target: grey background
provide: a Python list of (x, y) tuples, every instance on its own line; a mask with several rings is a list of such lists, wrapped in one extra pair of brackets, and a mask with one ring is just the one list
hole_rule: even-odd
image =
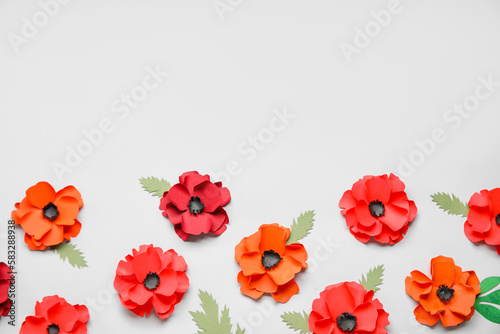
[[(188, 311), (199, 310), (198, 289), (209, 291), (221, 305), (229, 305), (231, 318), (252, 333), (290, 333), (279, 317), (284, 311), (310, 311), (312, 302), (328, 284), (359, 279), (368, 269), (383, 263), (386, 269), (384, 284), (376, 295), (390, 314), (389, 333), (447, 333), (440, 324), (431, 329), (417, 324), (412, 313), (417, 304), (404, 292), (404, 278), (415, 268), (428, 274), (431, 257), (449, 255), (465, 270), (475, 270), (481, 279), (499, 274), (499, 258), (493, 247), (471, 244), (463, 233), (463, 217), (445, 215), (431, 200), (430, 195), (438, 191), (451, 192), (466, 202), (475, 191), (498, 187), (500, 86), (490, 86), (491, 92), (465, 117), (453, 111), (454, 106), (473, 101), (476, 91), (487, 94), (481, 80), (500, 82), (499, 3), (495, 1), (271, 1), (189, 1), (75, 0), (51, 8), (53, 15), (43, 22), (42, 1), (1, 0), (0, 5), (0, 81), (2, 125), (0, 136), (1, 171), (0, 210), (4, 218), (0, 230), (0, 261), (6, 257), (7, 222), (15, 203), (23, 198), (27, 188), (44, 179), (58, 189), (71, 184), (81, 191), (85, 204), (79, 215), (84, 228), (74, 242), (85, 254), (89, 267), (78, 271), (52, 253), (30, 251), (22, 240), (22, 231), (18, 228), (17, 324), (34, 312), (35, 301), (56, 293), (74, 304), (86, 304), (93, 312), (88, 332), (194, 333), (197, 329)], [(316, 210), (315, 229), (303, 242), (310, 254), (310, 267), (296, 278), (302, 291), (285, 304), (277, 304), (268, 296), (255, 301), (241, 294), (236, 279), (239, 268), (234, 259), (234, 246), (264, 223), (276, 222), (289, 227), (293, 219), (305, 210)], [(142, 244), (152, 243), (165, 249), (173, 248), (186, 258), (191, 287), (168, 321), (160, 321), (155, 315), (141, 319), (122, 307), (111, 284), (118, 261)], [(393, 247), (359, 243), (350, 235), (337, 204), (344, 191), (364, 175), (392, 173), (403, 175), (409, 197), (415, 201), (419, 211), (404, 240)], [(137, 178), (148, 176), (162, 177), (175, 184), (181, 172), (196, 170), (223, 181), (231, 191), (232, 200), (226, 208), (230, 219), (228, 229), (221, 237), (182, 242), (158, 209), (159, 200), (142, 190)], [(122, 94), (140, 93), (144, 78), (156, 67), (169, 74), (134, 109), (121, 102)], [(493, 333), (499, 327), (476, 315), (452, 333)], [(66, 164), (67, 154), (79, 147), (89, 153), (59, 177), (53, 165)], [(359, 29), (373, 28), (369, 43), (348, 59), (340, 47), (360, 45)], [(84, 132), (91, 133), (104, 121), (107, 131), (90, 146)], [(286, 123), (275, 121), (276, 110), (294, 115)], [(0, 332), (14, 333), (19, 331), (0, 319)], [(36, 16), (40, 26), (26, 36), (27, 21), (33, 23)], [(401, 166), (402, 159), (415, 161), (411, 172)], [(390, 12), (382, 28), (374, 18)], [(428, 143), (433, 133), (438, 133), (439, 142)]]

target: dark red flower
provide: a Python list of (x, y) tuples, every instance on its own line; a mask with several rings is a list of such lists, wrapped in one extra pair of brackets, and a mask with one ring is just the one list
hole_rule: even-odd
[(87, 328), (86, 323), (89, 319), (89, 313), (86, 305), (72, 305), (67, 303), (65, 299), (56, 295), (44, 297), (41, 303), (37, 301), (35, 308), (35, 316), (28, 316), (23, 323), (20, 330), (19, 334), (36, 334), (40, 333), (61, 334), (87, 334)]
[(484, 241), (486, 244), (495, 246), (498, 254), (500, 255), (500, 188), (496, 188), (492, 190), (483, 190), (479, 193), (475, 193), (470, 199), (468, 204), (470, 208), (468, 215), (468, 219), (464, 225), (464, 230), (468, 239), (474, 242)]
[(181, 239), (187, 240), (190, 235), (198, 235), (211, 232), (216, 235), (222, 234), (226, 229), (226, 224), (229, 222), (227, 214), (223, 208), (231, 199), (228, 188), (223, 187), (221, 182), (212, 183), (208, 175), (201, 176), (197, 171), (183, 173), (179, 178), (180, 183), (176, 184), (168, 191), (164, 193), (160, 203), (160, 210), (163, 210), (163, 215), (169, 218), (170, 222), (175, 226), (175, 231)]
[(8, 297), (8, 293), (11, 281), (10, 282), (11, 274), (11, 269), (4, 263), (0, 261), (0, 316), (7, 316), (9, 313), (11, 308), (12, 302)]
[(346, 223), (354, 237), (359, 241), (365, 243), (372, 237), (377, 241), (381, 243), (385, 243), (394, 244), (402, 240), (408, 228), (408, 223), (414, 220), (417, 210), (414, 202), (409, 200), (404, 190), (406, 185), (396, 176), (390, 173), (390, 176), (385, 175), (377, 176), (365, 176), (354, 184), (351, 190), (347, 190), (340, 201), (339, 206), (343, 209), (341, 212), (345, 217)]
[(173, 249), (164, 252), (161, 248), (150, 245), (141, 245), (138, 251), (133, 248), (133, 255), (127, 255), (124, 261), (120, 261), (117, 268), (114, 283), (114, 287), (119, 293), (120, 300), (123, 305), (137, 315), (142, 316), (149, 315), (153, 308), (161, 319), (168, 318), (174, 310), (174, 306), (180, 302), (189, 285), (189, 280), (185, 272), (187, 265), (183, 257), (178, 255)]
[(312, 307), (312, 311), (309, 317), (309, 330), (316, 334), (342, 334), (346, 333), (373, 334), (387, 334), (385, 328), (389, 323), (388, 319), (389, 315), (383, 308), (383, 306), (378, 299), (373, 300), (374, 291), (367, 291), (361, 284), (354, 282), (343, 282), (326, 287), (324, 291), (320, 293), (320, 297), (313, 302)]

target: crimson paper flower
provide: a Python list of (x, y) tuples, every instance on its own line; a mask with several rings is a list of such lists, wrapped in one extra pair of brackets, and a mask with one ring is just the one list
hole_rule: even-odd
[(163, 210), (163, 215), (169, 218), (170, 222), (175, 226), (175, 231), (181, 239), (187, 240), (190, 235), (198, 235), (211, 232), (216, 235), (222, 234), (226, 229), (226, 224), (229, 222), (227, 214), (223, 208), (231, 199), (229, 190), (223, 186), (221, 182), (211, 183), (209, 175), (201, 175), (195, 171), (183, 173), (179, 178), (179, 183), (172, 186), (170, 190), (164, 193), (160, 203), (160, 210)]
[(161, 248), (150, 245), (141, 245), (138, 251), (133, 248), (133, 255), (127, 255), (124, 261), (120, 261), (117, 268), (114, 283), (114, 287), (119, 293), (120, 300), (123, 305), (137, 315), (142, 316), (149, 315), (153, 308), (161, 319), (168, 318), (174, 310), (174, 306), (180, 302), (189, 285), (189, 280), (185, 272), (187, 265), (183, 257), (178, 255), (173, 249), (164, 252)]
[(359, 241), (365, 243), (372, 237), (377, 241), (381, 243), (385, 243), (394, 244), (402, 240), (408, 228), (408, 223), (414, 220), (417, 210), (414, 202), (409, 200), (404, 190), (406, 185), (396, 176), (390, 173), (390, 176), (385, 175), (377, 176), (365, 176), (354, 184), (351, 190), (346, 190), (338, 205), (343, 209), (341, 212), (345, 217), (346, 223), (354, 237)]
[(72, 305), (67, 303), (65, 299), (56, 295), (52, 296), (44, 297), (41, 303), (37, 301), (35, 308), (35, 316), (28, 316), (23, 323), (20, 330), (19, 334), (27, 334), (44, 333), (55, 334), (59, 333), (63, 334), (87, 334), (87, 328), (86, 323), (89, 319), (89, 313), (86, 305)]
[(373, 300), (374, 291), (367, 291), (361, 284), (354, 282), (344, 282), (328, 286), (312, 304), (312, 311), (309, 317), (309, 329), (317, 334), (342, 334), (346, 333), (373, 334), (387, 334), (385, 327), (390, 324), (388, 319), (389, 315), (383, 308), (383, 306), (378, 299)]
[(462, 267), (456, 266), (453, 259), (445, 256), (438, 256), (431, 260), (431, 279), (421, 272), (416, 270), (411, 272), (411, 276), (406, 277), (405, 282), (406, 291), (419, 305), (415, 308), (414, 313), (418, 322), (429, 326), (433, 326), (440, 320), (445, 327), (451, 326), (455, 326), (471, 318), (474, 312), (474, 304), (476, 300), (476, 296), (480, 293), (480, 282), (474, 271), (462, 271)]
[(468, 204), (470, 208), (468, 215), (468, 219), (464, 225), (464, 230), (468, 239), (474, 242), (484, 241), (486, 244), (495, 246), (498, 254), (500, 255), (500, 188), (496, 188), (492, 190), (483, 190), (479, 193), (475, 193), (470, 199)]
[(4, 263), (0, 261), (0, 316), (7, 316), (9, 313), (12, 305), (12, 301), (8, 297), (8, 293), (11, 281), (10, 282), (11, 274), (11, 269)]
[(21, 226), (25, 233), (24, 239), (30, 249), (35, 250), (42, 250), (49, 246), (55, 246), (78, 235), (81, 228), (81, 223), (76, 219), (80, 208), (84, 205), (80, 194), (77, 189), (72, 186), (68, 186), (56, 192), (52, 186), (46, 182), (40, 182), (26, 190), (26, 197), (19, 203), (14, 204), (17, 210), (12, 211), (12, 219)]
[(274, 224), (264, 224), (259, 229), (259, 231), (243, 239), (235, 248), (235, 259), (240, 265), (242, 270), (238, 273), (238, 281), (241, 285), (240, 289), (242, 293), (255, 299), (259, 298), (265, 293), (271, 293), (274, 299), (279, 302), (285, 303), (295, 294), (299, 292), (299, 287), (294, 279), (295, 275), (308, 266), (306, 262), (308, 255), (303, 245), (299, 243), (286, 244), (290, 234), (290, 229)]

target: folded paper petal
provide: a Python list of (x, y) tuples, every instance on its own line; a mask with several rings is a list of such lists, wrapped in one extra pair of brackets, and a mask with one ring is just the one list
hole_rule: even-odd
[[(307, 253), (305, 249), (301, 244), (297, 243), (285, 245), (290, 235), (290, 229), (274, 224), (263, 224), (256, 233), (242, 239), (235, 247), (235, 259), (239, 264), (242, 270), (238, 273), (238, 282), (241, 284), (240, 289), (242, 293), (252, 298), (257, 299), (261, 297), (264, 293), (271, 293), (273, 297), (276, 301), (284, 303), (288, 301), (293, 295), (299, 291), (298, 286), (294, 280), (295, 275), (307, 267)], [(268, 266), (264, 260), (267, 255), (271, 257), (272, 266)]]
[[(26, 197), (20, 202), (15, 204), (16, 210), (13, 210), (11, 216), (16, 223), (21, 226), (26, 234), (25, 241), (30, 249), (35, 250), (43, 250), (47, 247), (57, 245), (78, 235), (81, 228), (81, 224), (77, 219), (78, 212), (83, 205), (83, 201), (79, 192), (72, 186), (68, 186), (56, 192), (51, 185), (46, 182), (40, 182), (26, 190)], [(46, 210), (53, 210), (52, 215), (46, 215)]]
[(475, 273), (472, 271), (463, 272), (459, 266), (456, 266), (452, 258), (441, 256), (431, 259), (431, 279), (419, 271), (412, 271), (410, 276), (406, 277), (405, 282), (406, 291), (413, 299), (419, 303), (414, 312), (417, 321), (428, 326), (432, 326), (440, 320), (445, 327), (455, 326), (469, 319), (474, 311), (474, 304), (477, 296), (480, 292), (480, 283)]
[(87, 307), (84, 305), (72, 305), (66, 302), (64, 298), (63, 299), (56, 295), (52, 296), (43, 297), (42, 302), (37, 302), (35, 308), (35, 316), (28, 316), (23, 323), (19, 333), (21, 334), (48, 333), (48, 327), (52, 325), (57, 325), (61, 333), (74, 334), (87, 334), (87, 328), (86, 324), (89, 319), (89, 313)]
[(385, 328), (389, 323), (388, 318), (389, 314), (383, 309), (383, 306), (378, 299), (373, 300), (373, 291), (367, 292), (365, 288), (360, 284), (355, 282), (344, 282), (328, 286), (320, 293), (320, 297), (314, 300), (312, 306), (312, 311), (309, 317), (309, 330), (318, 334), (331, 334), (329, 333), (341, 334), (345, 333), (340, 327), (342, 318), (347, 314), (356, 320), (356, 326), (352, 332), (354, 333), (373, 334), (387, 334)]
[[(179, 182), (170, 188), (161, 198), (159, 207), (165, 217), (166, 216), (175, 227), (175, 231), (182, 240), (187, 240), (190, 235), (197, 235), (211, 233), (218, 235), (222, 234), (226, 229), (225, 225), (229, 223), (228, 215), (223, 208), (231, 199), (230, 194), (228, 189), (222, 186), (220, 182), (212, 183), (208, 175), (201, 176), (197, 171), (183, 173), (179, 178)], [(194, 200), (196, 210), (190, 206)]]
[(480, 242), (482, 241), (489, 245), (495, 246), (498, 250), (500, 243), (500, 188), (496, 188), (491, 190), (482, 190), (478, 193), (473, 194), (468, 203), (469, 207), (470, 207), (467, 219), (464, 225), (464, 231), (467, 238), (473, 242)]
[(184, 271), (188, 268), (184, 258), (171, 249), (165, 252), (161, 248), (150, 245), (141, 245), (138, 250), (133, 249), (132, 255), (127, 255), (124, 260), (120, 261), (117, 267), (114, 283), (114, 287), (119, 293), (119, 297), (122, 305), (134, 313), (139, 316), (149, 315), (153, 308), (160, 319), (167, 319), (174, 310), (174, 306), (181, 301), (184, 294), (189, 286), (189, 280)]
[(394, 244), (402, 240), (408, 228), (408, 224), (414, 220), (417, 212), (417, 209), (414, 202), (409, 199), (404, 191), (405, 187), (404, 183), (394, 174), (375, 176), (368, 175), (359, 180), (353, 185), (351, 190), (346, 191), (339, 202), (339, 206), (351, 233), (359, 241), (365, 243), (372, 238), (378, 242), (383, 243)]

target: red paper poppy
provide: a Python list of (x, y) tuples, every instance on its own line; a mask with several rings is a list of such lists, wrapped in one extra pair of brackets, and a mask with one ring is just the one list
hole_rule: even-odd
[(12, 219), (21, 226), (25, 233), (24, 239), (30, 249), (35, 250), (43, 250), (47, 247), (57, 245), (78, 235), (81, 228), (81, 223), (76, 219), (79, 211), (83, 204), (80, 193), (72, 186), (68, 186), (56, 192), (52, 186), (46, 182), (40, 182), (26, 190), (26, 197), (19, 203), (14, 204), (17, 209), (12, 211)]
[(365, 176), (354, 184), (351, 190), (347, 190), (340, 201), (339, 206), (343, 209), (341, 212), (345, 217), (346, 223), (354, 237), (359, 241), (365, 243), (369, 241), (372, 236), (377, 242), (384, 243), (394, 244), (402, 240), (408, 228), (408, 223), (413, 221), (416, 215), (417, 209), (414, 202), (408, 199), (407, 195), (404, 191), (406, 185), (396, 176), (390, 173), (390, 176), (385, 175), (377, 176)]
[(415, 308), (414, 313), (418, 322), (432, 327), (440, 319), (445, 327), (458, 325), (464, 321), (470, 319), (474, 312), (474, 304), (476, 299), (476, 295), (480, 293), (480, 283), (474, 271), (467, 271), (463, 272), (461, 268), (455, 265), (453, 258), (439, 256), (431, 260), (431, 279), (419, 271), (412, 271), (410, 276), (406, 277), (405, 284), (407, 294), (420, 304)]
[(295, 294), (299, 292), (299, 288), (297, 284), (294, 280), (295, 275), (307, 267), (306, 261), (308, 256), (303, 244), (295, 243), (288, 245), (286, 243), (290, 235), (290, 228), (281, 227), (277, 224), (265, 224), (260, 227), (259, 231), (248, 237), (243, 238), (241, 242), (235, 247), (235, 258), (242, 268), (238, 275), (238, 281), (241, 285), (240, 289), (242, 293), (255, 299), (259, 298), (265, 293), (271, 293), (274, 299), (279, 302), (285, 303)]
[(87, 328), (86, 323), (89, 319), (89, 313), (86, 305), (72, 305), (67, 303), (65, 299), (56, 295), (44, 297), (41, 303), (37, 301), (35, 308), (35, 316), (28, 316), (23, 323), (20, 330), (19, 334), (33, 334), (44, 333), (55, 334), (59, 333), (76, 334), (83, 334), (87, 333)]
[(496, 188), (492, 190), (483, 190), (479, 193), (475, 193), (470, 199), (468, 204), (470, 208), (468, 215), (468, 219), (464, 225), (464, 230), (468, 239), (474, 242), (484, 241), (486, 244), (495, 246), (498, 254), (500, 255), (500, 188)]
[(188, 239), (190, 235), (198, 235), (211, 232), (216, 235), (222, 234), (226, 229), (226, 224), (229, 222), (227, 214), (223, 208), (231, 199), (229, 190), (223, 186), (221, 182), (211, 183), (209, 175), (201, 175), (195, 171), (183, 173), (179, 178), (180, 183), (176, 184), (168, 191), (164, 193), (160, 203), (160, 210), (163, 210), (163, 215), (169, 218), (170, 222), (175, 226), (175, 230), (179, 237), (184, 240)]
[(187, 265), (183, 257), (178, 255), (173, 249), (164, 252), (161, 248), (150, 245), (141, 245), (138, 251), (133, 248), (133, 255), (127, 255), (124, 261), (120, 261), (118, 265), (114, 282), (114, 287), (119, 293), (120, 300), (123, 305), (134, 313), (139, 316), (149, 315), (153, 308), (161, 319), (168, 318), (174, 310), (174, 306), (180, 302), (189, 285), (189, 280), (185, 272)]
[(4, 263), (0, 261), (0, 316), (7, 316), (10, 312), (11, 307), (13, 302), (8, 298), (10, 285), (11, 281), (11, 269)]
[(361, 284), (354, 282), (344, 282), (328, 286), (312, 304), (312, 311), (309, 317), (309, 330), (317, 334), (341, 334), (345, 333), (380, 334), (387, 334), (385, 327), (390, 323), (388, 319), (389, 315), (383, 308), (383, 306), (378, 299), (373, 300), (374, 291), (367, 291)]

